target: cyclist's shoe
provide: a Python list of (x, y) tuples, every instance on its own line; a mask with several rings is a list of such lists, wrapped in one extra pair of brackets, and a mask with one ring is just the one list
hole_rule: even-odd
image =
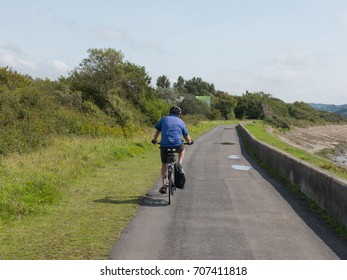
[(165, 194), (166, 194), (167, 190), (167, 187), (166, 186), (162, 186), (159, 191), (160, 193)]

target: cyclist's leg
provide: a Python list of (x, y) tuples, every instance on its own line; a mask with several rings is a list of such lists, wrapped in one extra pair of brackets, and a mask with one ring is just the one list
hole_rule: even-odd
[(167, 170), (167, 156), (168, 158), (167, 150), (165, 148), (161, 148), (160, 151), (162, 165), (161, 170), (162, 183), (162, 187), (160, 188), (160, 192), (162, 193), (166, 193), (166, 187), (165, 182)]
[(165, 184), (165, 180), (167, 171), (167, 165), (166, 163), (162, 163), (161, 173), (162, 181), (162, 186), (166, 185)]
[(184, 157), (185, 157), (185, 149), (183, 144), (180, 148), (179, 146), (179, 151), (178, 162), (181, 166), (182, 165)]
[(184, 149), (179, 153), (178, 162), (178, 163), (182, 165), (185, 154), (185, 149)]

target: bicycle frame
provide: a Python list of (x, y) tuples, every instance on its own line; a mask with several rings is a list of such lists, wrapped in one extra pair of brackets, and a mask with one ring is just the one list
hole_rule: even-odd
[(175, 170), (174, 166), (176, 163), (176, 158), (175, 153), (177, 152), (176, 149), (173, 149), (169, 148), (168, 150), (167, 148), (168, 156), (167, 164), (167, 168), (168, 190), (168, 204), (171, 204), (171, 196), (173, 196), (175, 191), (176, 191), (176, 188), (174, 180), (175, 176)]

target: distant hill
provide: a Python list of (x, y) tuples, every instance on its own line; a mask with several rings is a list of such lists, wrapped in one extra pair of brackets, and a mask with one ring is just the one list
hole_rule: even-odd
[(314, 103), (309, 103), (310, 106), (318, 110), (323, 111), (331, 112), (337, 114), (338, 114), (347, 118), (347, 104), (341, 105), (328, 104)]

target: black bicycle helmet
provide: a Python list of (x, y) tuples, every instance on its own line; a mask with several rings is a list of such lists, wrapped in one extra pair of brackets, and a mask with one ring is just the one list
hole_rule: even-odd
[(179, 116), (182, 112), (182, 110), (177, 106), (173, 106), (175, 107), (171, 107), (170, 110), (170, 115), (175, 115)]

